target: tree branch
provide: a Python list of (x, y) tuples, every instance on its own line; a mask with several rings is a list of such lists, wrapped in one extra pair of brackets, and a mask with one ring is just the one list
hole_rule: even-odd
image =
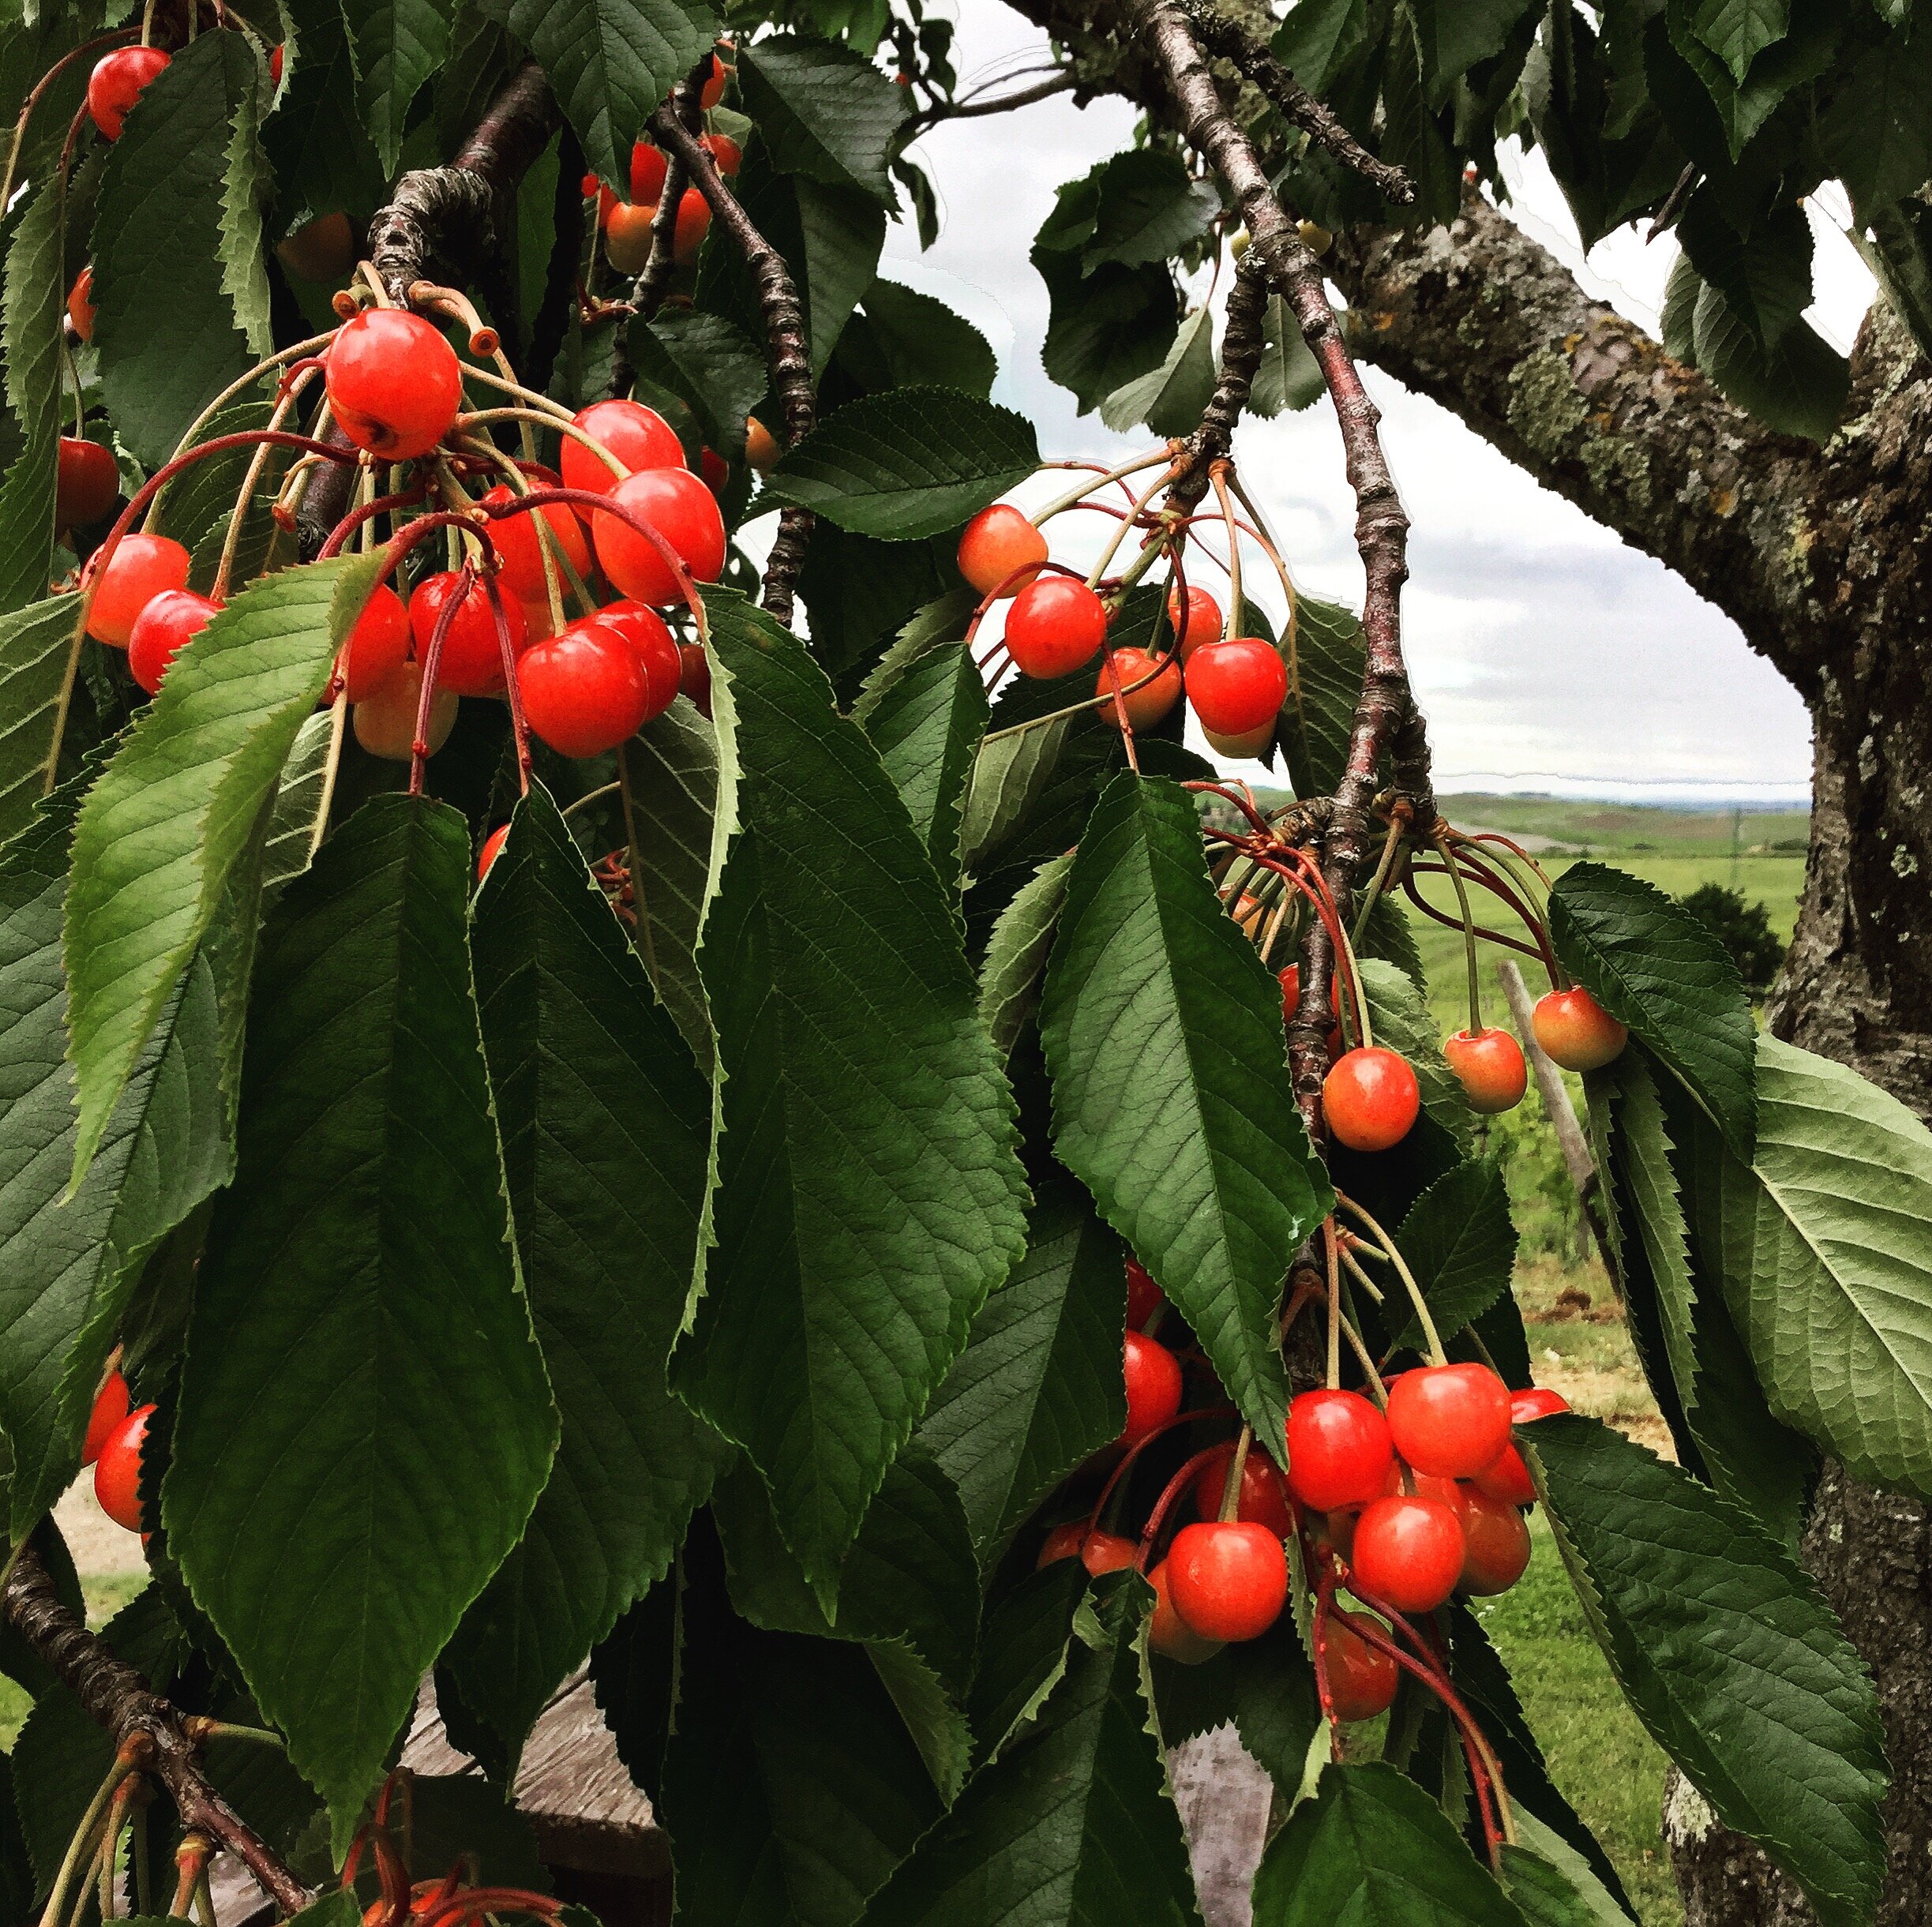
[(1213, 463), (1229, 458), (1235, 427), (1246, 405), (1265, 345), (1264, 324), (1268, 294), (1266, 266), (1257, 253), (1251, 249), (1237, 269), (1226, 305), (1218, 381), (1199, 426), (1184, 444), (1178, 463), (1181, 471), (1168, 491), (1169, 504), (1191, 514), (1205, 495)]
[(78, 1697), (88, 1714), (106, 1730), (117, 1750), (134, 1741), (144, 1756), (143, 1768), (162, 1782), (176, 1805), (184, 1828), (201, 1831), (241, 1860), (283, 1911), (292, 1915), (309, 1904), (311, 1895), (279, 1858), (242, 1821), (204, 1777), (196, 1759), (201, 1738), (198, 1716), (186, 1715), (151, 1689), (140, 1673), (118, 1658), (60, 1599), (45, 1565), (31, 1545), (22, 1545), (15, 1554), (4, 1595), (5, 1616), (33, 1651)]
[[(681, 158), (692, 182), (705, 197), (715, 219), (731, 238), (751, 272), (765, 322), (772, 384), (782, 407), (786, 446), (794, 445), (816, 426), (816, 396), (802, 309), (789, 268), (778, 249), (765, 239), (719, 174), (710, 154), (667, 107), (659, 107), (648, 123), (659, 145)], [(794, 590), (814, 520), (809, 511), (789, 507), (783, 512), (763, 576), (762, 605), (788, 628), (792, 622)]]
[[(656, 312), (666, 293), (675, 265), (675, 233), (678, 210), (689, 183), (688, 168), (681, 153), (673, 152), (666, 154), (666, 171), (652, 225), (650, 254), (636, 283), (634, 299), (638, 312), (647, 318)], [(688, 77), (673, 91), (668, 105), (681, 125), (694, 135), (698, 91)], [(708, 73), (711, 56), (701, 63), (701, 71)]]
[(1080, 84), (1079, 77), (1071, 72), (1060, 72), (1034, 84), (995, 98), (932, 103), (914, 117), (910, 125), (914, 135), (943, 121), (987, 116), (1011, 111), (1075, 89)]
[(1360, 144), (1323, 103), (1305, 90), (1266, 45), (1237, 23), (1200, 0), (1178, 0), (1203, 48), (1237, 68), (1284, 117), (1343, 165), (1369, 182), (1392, 201), (1405, 205), (1413, 203), (1416, 190), (1404, 170), (1377, 159)]

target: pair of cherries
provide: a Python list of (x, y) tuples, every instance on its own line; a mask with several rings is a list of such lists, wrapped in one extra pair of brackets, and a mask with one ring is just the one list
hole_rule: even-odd
[(82, 587), (94, 590), (87, 620), (87, 632), (97, 641), (127, 651), (130, 671), (144, 691), (154, 694), (174, 657), (218, 613), (219, 604), (186, 588), (191, 560), (186, 547), (170, 538), (129, 531), (119, 538), (102, 566), (98, 553), (83, 573)]
[[(630, 201), (621, 201), (592, 174), (584, 175), (583, 186), (586, 197), (595, 197), (610, 262), (621, 273), (634, 276), (643, 272), (650, 257), (653, 230), (669, 170), (666, 155), (646, 139), (634, 146), (629, 170)], [(711, 219), (711, 205), (698, 187), (687, 186), (677, 203), (673, 231), (673, 259), (679, 267), (694, 262)], [(707, 133), (700, 138), (722, 178), (736, 177), (743, 155), (738, 143), (725, 135)], [(718, 65), (716, 85), (722, 93), (723, 69)]]
[(105, 1514), (125, 1529), (141, 1532), (143, 1523), (140, 1492), (142, 1449), (149, 1421), (157, 1408), (152, 1404), (131, 1408), (129, 1389), (121, 1371), (111, 1371), (96, 1395), (85, 1435), (81, 1464), (93, 1467), (96, 1496)]

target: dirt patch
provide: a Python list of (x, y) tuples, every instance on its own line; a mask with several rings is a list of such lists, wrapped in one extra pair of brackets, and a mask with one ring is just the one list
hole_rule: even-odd
[(72, 1554), (78, 1573), (86, 1577), (145, 1571), (140, 1539), (107, 1518), (94, 1497), (91, 1471), (83, 1472), (54, 1506), (54, 1517)]

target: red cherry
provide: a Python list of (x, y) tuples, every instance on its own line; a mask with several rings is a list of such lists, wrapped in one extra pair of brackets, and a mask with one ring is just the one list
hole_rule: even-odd
[[(1118, 728), (1122, 707), (1135, 729), (1150, 729), (1168, 714), (1181, 693), (1181, 670), (1172, 658), (1159, 658), (1135, 647), (1124, 647), (1108, 651), (1097, 677), (1095, 695), (1109, 699), (1099, 713)], [(1150, 675), (1154, 679), (1138, 689), (1131, 686)], [(1116, 669), (1123, 696), (1114, 695)]]
[(102, 1509), (115, 1523), (132, 1531), (141, 1531), (143, 1521), (140, 1494), (142, 1446), (150, 1417), (158, 1408), (151, 1404), (136, 1409), (122, 1419), (103, 1442), (95, 1465), (94, 1490)]
[(109, 513), (119, 496), (118, 471), (111, 450), (88, 440), (62, 436), (58, 442), (55, 511), (55, 526), (64, 530), (99, 521)]
[[(1506, 1446), (1497, 1459), (1474, 1475), (1474, 1483), (1484, 1493), (1514, 1505), (1527, 1505), (1536, 1501), (1535, 1484), (1518, 1449), (1513, 1442)], [(1569, 1403), (1555, 1391), (1539, 1387), (1512, 1393), (1510, 1403), (1512, 1425), (1527, 1424), (1550, 1414), (1570, 1410)]]
[(1121, 1442), (1131, 1444), (1172, 1418), (1180, 1408), (1183, 1390), (1180, 1367), (1172, 1352), (1156, 1340), (1137, 1331), (1127, 1331), (1124, 1337), (1124, 1369), (1127, 1406), (1127, 1423), (1120, 1438)]
[(527, 648), (518, 662), (519, 687), (529, 725), (544, 742), (565, 755), (581, 759), (603, 754), (633, 735), (648, 713), (650, 681), (638, 652), (616, 628), (593, 620), (570, 624), (558, 635)]
[(174, 656), (217, 614), (219, 605), (207, 598), (186, 589), (167, 590), (149, 600), (135, 620), (128, 643), (129, 667), (137, 684), (151, 695), (157, 692)]
[(1401, 1458), (1418, 1471), (1452, 1479), (1469, 1478), (1493, 1462), (1510, 1442), (1510, 1396), (1502, 1379), (1487, 1366), (1472, 1362), (1426, 1367), (1402, 1374), (1388, 1385), (1387, 1420), (1394, 1448)]
[(586, 620), (608, 626), (625, 638), (640, 659), (648, 681), (650, 695), (646, 721), (668, 709), (680, 692), (684, 667), (679, 647), (658, 612), (634, 601), (623, 600), (610, 604)]
[(1414, 1070), (1399, 1054), (1378, 1046), (1349, 1051), (1335, 1061), (1322, 1087), (1324, 1113), (1333, 1135), (1346, 1147), (1364, 1153), (1385, 1150), (1401, 1141), (1415, 1123), (1421, 1107), (1420, 1088)]
[(983, 597), (996, 592), (1009, 597), (1036, 578), (1031, 572), (1022, 576), (1018, 572), (1045, 560), (1049, 552), (1046, 538), (1016, 506), (996, 503), (974, 515), (962, 534), (957, 552), (957, 565), (967, 582)]
[(703, 716), (708, 719), (711, 714), (711, 669), (707, 654), (702, 645), (693, 643), (680, 646), (681, 665), (679, 692), (690, 699)]
[(1167, 1302), (1164, 1294), (1139, 1262), (1129, 1255), (1124, 1261), (1127, 1288), (1126, 1324), (1130, 1329), (1142, 1330)]
[(455, 351), (440, 330), (423, 317), (404, 309), (370, 308), (342, 324), (327, 352), (325, 387), (336, 423), (350, 441), (389, 462), (400, 462), (426, 454), (450, 431), (461, 402), (461, 368)]
[(363, 701), (396, 673), (407, 656), (411, 639), (411, 627), (405, 605), (392, 587), (384, 583), (377, 586), (351, 630), (342, 651), (340, 670), (351, 703)]
[[(591, 566), (590, 548), (581, 523), (567, 504), (556, 503), (492, 522), (489, 531), (498, 556), (501, 581), (520, 600), (530, 602), (548, 600), (538, 520), (540, 517), (554, 539), (553, 557), (559, 553), (580, 579), (588, 575)], [(517, 498), (508, 485), (498, 485), (480, 498), (484, 507), (506, 504)], [(559, 568), (560, 584), (568, 586)]]
[(142, 92), (171, 62), (169, 53), (152, 47), (131, 47), (117, 50), (104, 56), (93, 68), (87, 88), (87, 110), (101, 133), (111, 141), (118, 139), (125, 117)]
[(1006, 619), (1005, 644), (1016, 666), (1026, 676), (1047, 680), (1070, 673), (1089, 662), (1104, 643), (1109, 617), (1105, 605), (1094, 590), (1070, 577), (1052, 575), (1034, 580), (1019, 591)]
[(653, 209), (661, 197), (668, 169), (668, 156), (648, 140), (640, 139), (634, 145), (628, 169), (631, 202)]
[[(1294, 1531), (1286, 1486), (1278, 1470), (1258, 1447), (1251, 1450), (1244, 1461), (1236, 1516), (1238, 1520), (1264, 1526), (1278, 1538), (1286, 1538)], [(1203, 1520), (1218, 1520), (1227, 1475), (1236, 1449), (1231, 1443), (1204, 1465), (1195, 1478), (1192, 1492), (1196, 1512)]]
[(600, 227), (606, 224), (613, 209), (621, 204), (617, 196), (611, 189), (603, 186), (595, 173), (586, 173), (581, 178), (580, 187), (584, 199), (595, 201), (597, 206), (596, 219)]
[[(658, 469), (681, 470), (685, 466), (683, 447), (671, 426), (654, 411), (630, 400), (617, 399), (592, 403), (574, 417), (575, 426), (610, 452), (629, 473)], [(561, 471), (565, 486), (596, 493), (610, 493), (621, 479), (602, 459), (574, 437), (565, 437), (561, 443)]]
[(87, 632), (99, 642), (126, 648), (138, 614), (157, 594), (186, 587), (189, 571), (189, 553), (182, 544), (168, 538), (131, 533), (121, 537), (102, 568), (98, 550), (82, 574), (83, 589), (99, 577), (87, 621)]
[(1079, 1556), (1090, 1573), (1094, 1576), (1133, 1565), (1138, 1556), (1138, 1546), (1135, 1540), (1096, 1529), (1090, 1531), (1081, 1543)]
[(96, 313), (92, 298), (92, 279), (91, 265), (85, 265), (79, 272), (68, 296), (67, 314), (78, 339), (84, 343), (92, 342)]
[[(358, 744), (370, 754), (390, 761), (411, 761), (422, 686), (422, 665), (416, 661), (405, 661), (389, 678), (352, 707), (351, 720)], [(455, 724), (459, 706), (458, 695), (439, 684), (432, 698), (426, 744), (429, 755), (442, 748)]]
[(1300, 1393), (1290, 1402), (1286, 1434), (1289, 1464), (1289, 1485), (1302, 1505), (1319, 1511), (1364, 1505), (1382, 1495), (1393, 1464), (1393, 1449), (1387, 1423), (1381, 1412), (1360, 1393), (1319, 1389)]
[(117, 1370), (110, 1372), (95, 1398), (85, 1434), (81, 1464), (84, 1467), (95, 1464), (107, 1439), (128, 1415), (131, 1403), (129, 1387), (122, 1373)]
[[(726, 532), (717, 500), (697, 476), (684, 468), (656, 467), (642, 470), (617, 485), (611, 498), (662, 534), (698, 582), (715, 582), (722, 573), (726, 551)], [(593, 533), (598, 561), (622, 596), (659, 606), (683, 601), (683, 590), (658, 547), (617, 515), (600, 513), (594, 518)]]
[(711, 154), (719, 174), (727, 179), (735, 178), (741, 167), (742, 151), (739, 144), (730, 137), (722, 134), (711, 133), (701, 137), (701, 144)]
[(353, 269), (356, 255), (355, 234), (347, 215), (338, 211), (325, 214), (294, 230), (276, 245), (276, 256), (290, 273), (300, 279), (324, 283), (344, 279)]
[(1459, 1580), (1459, 1590), (1472, 1596), (1493, 1596), (1508, 1591), (1521, 1577), (1531, 1557), (1531, 1541), (1525, 1519), (1514, 1505), (1474, 1487), (1466, 1489), (1465, 1518), (1465, 1553)]
[(1146, 1576), (1156, 1596), (1149, 1624), (1149, 1642), (1154, 1652), (1180, 1664), (1199, 1664), (1221, 1651), (1222, 1642), (1205, 1637), (1187, 1624), (1172, 1603), (1169, 1561), (1162, 1560)]
[(1364, 1510), (1356, 1525), (1350, 1559), (1352, 1588), (1406, 1614), (1431, 1611), (1448, 1598), (1460, 1578), (1465, 1550), (1465, 1533), (1454, 1511), (1438, 1500), (1403, 1494), (1379, 1498)]
[(699, 471), (702, 479), (715, 496), (722, 496), (730, 482), (730, 467), (722, 456), (708, 446), (700, 448)]
[(1178, 653), (1184, 664), (1200, 646), (1221, 639), (1224, 617), (1217, 599), (1206, 590), (1190, 585), (1187, 591), (1187, 607), (1184, 622), (1178, 585), (1170, 587), (1167, 600), (1167, 619), (1178, 635)]
[(694, 261), (712, 218), (710, 206), (702, 193), (696, 188), (686, 189), (678, 204), (673, 232), (673, 258), (677, 265), (687, 265)]
[(490, 833), (482, 845), (478, 857), (477, 872), (479, 883), (486, 877), (504, 845), (510, 826), (507, 822)]
[(282, 79), (285, 58), (284, 45), (277, 43), (270, 49), (268, 62), (272, 86), (279, 88)]
[(720, 58), (714, 53), (710, 73), (702, 84), (700, 101), (700, 108), (707, 112), (718, 105), (725, 92), (729, 71)]
[(1284, 1020), (1285, 1024), (1291, 1022), (1298, 1010), (1300, 996), (1299, 964), (1289, 964), (1278, 973), (1278, 980), (1281, 986)]
[(1185, 674), (1187, 698), (1212, 747), (1228, 755), (1253, 755), (1265, 746), (1288, 692), (1286, 663), (1271, 643), (1249, 637), (1205, 644), (1188, 658)]
[(1331, 1701), (1336, 1719), (1346, 1723), (1370, 1719), (1387, 1711), (1394, 1697), (1401, 1670), (1394, 1657), (1371, 1644), (1358, 1629), (1379, 1624), (1367, 1616), (1337, 1607), (1325, 1617), (1322, 1640)]
[(612, 267), (622, 275), (635, 276), (642, 272), (650, 257), (655, 208), (625, 202), (614, 202), (603, 215), (606, 253)]
[(1036, 1561), (1036, 1569), (1044, 1569), (1048, 1565), (1079, 1556), (1090, 1528), (1088, 1520), (1083, 1517), (1061, 1523), (1049, 1531)]
[(1532, 1014), (1535, 1036), (1545, 1052), (1562, 1068), (1579, 1072), (1598, 1069), (1613, 1061), (1623, 1050), (1629, 1035), (1626, 1026), (1609, 1015), (1587, 990), (1578, 985), (1567, 991), (1552, 991), (1540, 999)]
[[(459, 696), (497, 694), (505, 688), (501, 651), (490, 597), (482, 582), (473, 580), (448, 630), (436, 671), (437, 688)], [(409, 601), (409, 617), (418, 662), (426, 661), (443, 607), (458, 592), (462, 578), (457, 572), (444, 572), (426, 577), (416, 587)], [(521, 652), (527, 641), (527, 620), (521, 605), (513, 597), (504, 597), (502, 604), (513, 653)]]
[(1461, 1029), (1444, 1040), (1443, 1054), (1449, 1067), (1461, 1083), (1472, 1108), (1480, 1115), (1493, 1115), (1509, 1111), (1521, 1100), (1526, 1089), (1528, 1069), (1521, 1048), (1510, 1032), (1487, 1027), (1476, 1033)]
[(1236, 1521), (1190, 1524), (1176, 1534), (1169, 1551), (1169, 1585), (1175, 1610), (1190, 1628), (1209, 1639), (1236, 1642), (1257, 1637), (1274, 1623), (1288, 1598), (1289, 1569), (1281, 1537), (1262, 1524)]

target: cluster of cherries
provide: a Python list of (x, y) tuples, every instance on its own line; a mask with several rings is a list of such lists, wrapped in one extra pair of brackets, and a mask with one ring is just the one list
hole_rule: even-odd
[[(1358, 1392), (1334, 1388), (1305, 1392), (1291, 1401), (1285, 1437), (1285, 1477), (1268, 1455), (1226, 1441), (1189, 1457), (1154, 1505), (1139, 1540), (1101, 1529), (1097, 1519), (1142, 1446), (1171, 1428), (1212, 1414), (1183, 1413), (1184, 1374), (1176, 1354), (1139, 1327), (1157, 1321), (1167, 1302), (1144, 1269), (1129, 1258), (1124, 1369), (1127, 1421), (1116, 1449), (1126, 1450), (1090, 1514), (1054, 1527), (1041, 1545), (1039, 1566), (1077, 1556), (1091, 1573), (1142, 1566), (1156, 1597), (1149, 1633), (1153, 1650), (1181, 1663), (1201, 1663), (1229, 1644), (1260, 1637), (1279, 1619), (1291, 1588), (1286, 1542), (1298, 1538), (1322, 1601), (1340, 1583), (1365, 1607), (1390, 1618), (1430, 1614), (1457, 1593), (1481, 1598), (1508, 1591), (1528, 1566), (1531, 1543), (1522, 1509), (1535, 1501), (1534, 1486), (1511, 1428), (1568, 1408), (1561, 1395), (1543, 1389), (1513, 1393), (1486, 1364), (1427, 1365), (1390, 1378), (1380, 1405)], [(1337, 1720), (1360, 1720), (1387, 1710), (1400, 1674), (1388, 1627), (1363, 1614), (1324, 1606), (1316, 1617), (1327, 1692)], [(1171, 1507), (1185, 1494), (1197, 1516), (1176, 1531), (1163, 1558), (1148, 1562)]]
[[(595, 201), (608, 259), (618, 272), (633, 276), (643, 272), (650, 256), (652, 231), (662, 197), (668, 171), (668, 157), (650, 141), (641, 139), (633, 147), (629, 170), (630, 200), (622, 201), (592, 174), (584, 175), (581, 188), (587, 200)], [(694, 262), (712, 217), (709, 204), (697, 188), (687, 186), (677, 204), (672, 227), (673, 259), (681, 267)], [(737, 141), (720, 133), (707, 132), (700, 141), (724, 178), (735, 178), (743, 156)], [(707, 114), (723, 97), (730, 71), (721, 57), (715, 53), (700, 96), (700, 107)]]

